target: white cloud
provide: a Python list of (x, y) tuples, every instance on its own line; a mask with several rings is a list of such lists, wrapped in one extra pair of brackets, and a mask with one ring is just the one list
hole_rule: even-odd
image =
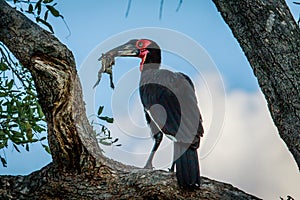
[[(199, 104), (204, 121), (205, 131), (205, 136), (201, 142), (200, 155), (201, 174), (214, 179), (227, 182), (245, 191), (266, 199), (278, 199), (290, 195), (297, 199), (300, 198), (300, 192), (298, 187), (300, 183), (300, 175), (294, 161), (282, 140), (279, 138), (277, 130), (273, 123), (267, 108), (266, 102), (261, 92), (231, 91), (224, 96), (224, 92), (220, 88), (217, 80), (213, 74), (205, 74), (206, 81), (195, 79), (198, 84), (196, 86), (199, 99)], [(141, 104), (138, 97), (136, 91), (131, 100), (129, 113), (124, 113), (123, 118), (119, 118), (119, 127), (114, 124), (110, 128), (114, 137), (118, 137), (123, 147), (103, 147), (107, 156), (124, 163), (143, 167), (145, 163), (153, 144), (153, 140), (150, 137), (150, 131), (143, 120), (144, 118)], [(158, 169), (166, 169), (170, 166), (172, 159), (172, 143), (165, 137), (154, 159), (154, 166)], [(122, 132), (123, 128), (122, 126), (126, 126), (126, 133)], [(132, 125), (132, 121), (138, 122)]]
[(204, 175), (228, 182), (248, 192), (256, 195), (265, 199), (279, 199), (280, 196), (285, 197), (289, 195), (300, 198), (300, 193), (298, 188), (300, 181), (300, 177), (296, 165), (282, 140), (279, 138), (277, 130), (272, 121), (269, 114), (264, 97), (260, 92), (248, 93), (241, 91), (234, 91), (226, 95), (226, 116), (223, 133), (218, 143), (215, 147), (211, 154), (201, 161), (202, 174)]

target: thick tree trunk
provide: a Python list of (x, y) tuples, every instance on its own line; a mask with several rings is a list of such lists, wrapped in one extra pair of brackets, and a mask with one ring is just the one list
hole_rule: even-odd
[(48, 128), (48, 138), (54, 164), (62, 170), (66, 169), (71, 170), (82, 170), (83, 166), (88, 168), (92, 162), (101, 157), (100, 150), (97, 145), (95, 137), (92, 133), (91, 129), (85, 116), (85, 111), (83, 101), (78, 101), (78, 99), (82, 99), (81, 88), (77, 75), (73, 56), (71, 52), (53, 36), (26, 18), (24, 15), (9, 7), (5, 1), (0, 1), (0, 32), (1, 40), (10, 50), (14, 54), (21, 64), (29, 69), (33, 77), (38, 92), (39, 102), (42, 107), (46, 117)]
[(284, 0), (269, 1), (271, 0), (260, 0), (251, 1), (245, 0), (213, 0), (219, 11), (237, 39), (252, 67), (255, 75), (268, 103), (269, 110), (281, 137), (294, 157), (294, 158), (300, 170), (300, 36), (300, 31), (298, 26), (294, 20)]
[(144, 199), (250, 199), (258, 199), (228, 184), (215, 181), (204, 178), (200, 190), (190, 191), (181, 190), (177, 185), (176, 179), (173, 173), (139, 169), (107, 159), (102, 154), (92, 129), (86, 117), (81, 87), (72, 53), (52, 35), (29, 20), (25, 16), (9, 6), (4, 0), (0, 0), (0, 41), (4, 43), (22, 64), (29, 69), (33, 76), (37, 88), (38, 96), (47, 120), (49, 145), (52, 153), (53, 163), (27, 176), (0, 176), (0, 199), (125, 199), (129, 198)]

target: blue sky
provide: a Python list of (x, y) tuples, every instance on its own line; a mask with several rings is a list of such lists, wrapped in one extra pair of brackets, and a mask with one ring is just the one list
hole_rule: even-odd
[[(145, 27), (158, 27), (177, 31), (189, 37), (202, 46), (216, 66), (222, 79), (222, 83), (214, 84), (214, 75), (207, 75), (212, 87), (216, 86), (215, 90), (219, 92), (218, 84), (224, 85), (226, 94), (222, 96), (220, 91), (220, 97), (226, 98), (226, 121), (223, 136), (216, 145), (216, 149), (211, 156), (203, 160), (203, 172), (206, 176), (231, 183), (249, 192), (266, 198), (282, 196), (292, 194), (300, 196), (293, 188), (289, 190), (285, 185), (277, 185), (277, 193), (272, 190), (271, 183), (278, 182), (285, 179), (269, 179), (283, 169), (292, 174), (284, 175), (297, 177), (292, 184), (299, 184), (300, 179), (294, 164), (283, 143), (279, 138), (266, 108), (266, 104), (259, 90), (256, 79), (248, 62), (236, 40), (211, 1), (202, 1), (196, 0), (184, 1), (179, 12), (175, 12), (179, 1), (164, 1), (162, 20), (159, 17), (160, 0), (151, 1), (141, 0), (132, 0), (130, 12), (126, 19), (125, 15), (128, 2), (116, 0), (104, 1), (64, 1), (58, 0), (58, 8), (64, 17), (71, 31), (71, 35), (67, 37), (69, 33), (63, 22), (59, 19), (50, 18), (55, 31), (55, 35), (72, 50), (75, 57), (80, 76), (84, 76), (84, 71), (80, 71), (80, 67), (101, 44), (109, 38), (122, 32)], [(8, 168), (0, 168), (0, 174), (27, 174), (40, 168), (52, 160), (50, 156), (42, 150), (40, 144), (32, 145), (31, 152), (18, 153), (10, 148), (6, 151), (8, 162)], [(261, 164), (262, 172), (256, 172), (250, 169), (246, 170), (247, 166), (253, 166), (246, 161), (240, 162), (242, 167), (238, 168), (222, 162), (229, 169), (236, 169), (237, 178), (228, 170), (218, 168), (213, 171), (214, 165), (221, 165), (217, 162), (223, 160), (227, 156), (233, 159), (238, 157), (243, 161), (243, 156), (236, 153), (245, 151), (244, 155), (249, 155), (255, 162), (268, 160), (268, 154), (262, 154), (266, 157), (256, 158), (256, 154), (249, 153), (254, 145), (267, 146), (272, 144), (267, 143), (274, 140), (275, 145), (281, 146), (279, 153), (271, 153), (274, 158), (269, 164)], [(108, 80), (105, 76), (95, 92), (96, 105), (105, 105), (105, 114), (113, 115), (111, 104), (113, 93), (108, 86)], [(175, 57), (172, 53), (164, 52), (163, 59), (164, 64), (170, 66), (175, 70), (183, 71), (192, 77), (194, 82), (200, 81), (190, 68), (184, 68), (189, 64), (186, 60)], [(134, 59), (127, 61), (120, 59), (114, 69), (116, 83), (121, 79), (124, 73), (131, 70), (133, 66), (138, 65), (139, 61)], [(209, 103), (209, 97), (205, 97), (205, 91), (199, 83), (199, 102), (204, 116), (210, 116), (210, 110), (206, 108)], [(258, 177), (267, 172), (270, 166), (281, 163), (288, 163), (262, 180)], [(126, 163), (126, 156), (121, 157), (115, 154), (120, 150), (105, 149), (109, 156)], [(230, 132), (244, 133), (252, 129), (254, 137), (230, 135)], [(296, 6), (287, 0), (295, 16), (299, 14)], [(131, 100), (133, 107), (139, 106), (137, 94)], [(137, 120), (142, 119), (141, 114), (131, 113), (130, 117)], [(136, 159), (136, 164), (141, 165), (145, 160), (145, 156)], [(149, 140), (145, 148), (150, 150), (152, 144)], [(274, 146), (261, 150), (269, 153)], [(193, 49), (183, 47), (193, 55)], [(126, 149), (127, 138), (122, 141)], [(118, 132), (117, 127), (111, 127), (113, 131)], [(208, 119), (207, 126), (214, 123)], [(227, 138), (236, 138), (237, 143)], [(222, 147), (226, 148), (227, 152), (222, 152)], [(100, 67), (100, 63), (91, 67)], [(99, 56), (103, 53), (100, 48)], [(96, 76), (96, 70), (92, 76)], [(242, 145), (237, 141), (243, 141)], [(286, 157), (290, 160), (285, 162)]]
[(160, 27), (173, 29), (187, 35), (195, 40), (204, 47), (213, 58), (221, 72), (228, 81), (226, 89), (241, 88), (254, 91), (258, 88), (249, 65), (236, 41), (232, 36), (231, 32), (224, 22), (211, 1), (185, 1), (182, 5), (180, 10), (176, 13), (177, 1), (165, 1), (162, 19), (159, 21), (159, 11), (160, 1), (133, 1), (129, 15), (125, 19), (125, 14), (127, 6), (127, 1), (119, 1), (113, 0), (111, 1), (86, 1), (80, 4), (76, 3), (71, 4), (62, 2), (59, 3), (59, 8), (64, 15), (73, 35), (67, 39), (63, 38), (69, 34), (63, 24), (58, 20), (54, 21), (54, 27), (61, 40), (67, 44), (74, 52), (79, 67), (80, 65), (90, 51), (97, 45), (111, 36), (130, 29), (145, 27)]

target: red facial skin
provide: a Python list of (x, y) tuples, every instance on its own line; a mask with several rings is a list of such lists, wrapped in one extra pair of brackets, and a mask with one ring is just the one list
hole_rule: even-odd
[(146, 57), (149, 52), (146, 48), (152, 43), (148, 40), (142, 39), (140, 41), (139, 39), (136, 43), (136, 46), (140, 51), (139, 57), (142, 59), (140, 65), (140, 71), (144, 70), (143, 69), (143, 65), (146, 59)]

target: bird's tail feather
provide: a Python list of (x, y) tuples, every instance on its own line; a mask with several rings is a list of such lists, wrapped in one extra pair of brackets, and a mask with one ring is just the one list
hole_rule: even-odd
[(200, 186), (200, 173), (197, 149), (188, 148), (184, 148), (184, 146), (178, 144), (174, 146), (174, 153), (178, 152), (176, 153), (183, 152), (175, 162), (176, 166), (176, 175), (179, 186), (186, 188), (196, 188)]

